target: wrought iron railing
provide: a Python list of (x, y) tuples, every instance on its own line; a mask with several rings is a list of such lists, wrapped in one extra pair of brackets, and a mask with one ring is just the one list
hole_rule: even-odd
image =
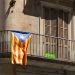
[[(33, 55), (37, 57), (41, 57), (51, 59), (66, 60), (71, 61), (75, 61), (75, 48), (74, 44), (75, 46), (75, 41), (74, 40), (70, 40), (58, 37), (49, 36), (38, 34), (32, 33), (32, 35), (31, 40), (29, 45), (28, 54), (32, 56)], [(10, 55), (11, 51), (11, 31), (7, 30), (2, 30), (4, 31), (0, 31), (0, 57), (5, 56), (6, 56)]]

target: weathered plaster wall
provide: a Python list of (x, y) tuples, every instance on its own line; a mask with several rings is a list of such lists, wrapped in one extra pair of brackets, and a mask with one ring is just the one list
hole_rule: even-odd
[[(35, 0), (16, 0), (16, 2), (14, 6), (15, 7), (10, 8), (10, 10), (8, 16), (6, 16), (6, 20), (5, 29), (16, 30), (25, 31), (29, 31), (37, 33), (39, 33), (39, 18), (38, 9), (40, 12), (39, 7), (36, 6)], [(7, 12), (9, 7), (9, 3), (11, 0), (10, 1), (8, 0), (6, 3), (6, 12)]]
[(41, 14), (40, 15), (41, 9), (40, 2), (38, 1), (45, 1), (57, 4), (64, 5), (70, 7), (72, 7), (72, 1), (71, 0), (67, 1), (63, 0), (35, 0), (37, 1), (33, 0), (15, 0), (16, 2), (14, 6), (10, 8), (10, 5), (9, 4), (11, 0), (0, 0), (0, 29), (16, 30), (25, 31), (29, 31), (37, 33), (39, 33), (39, 30), (40, 18), (39, 18)]

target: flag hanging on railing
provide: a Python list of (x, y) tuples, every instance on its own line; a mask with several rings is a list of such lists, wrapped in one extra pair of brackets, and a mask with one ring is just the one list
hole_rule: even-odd
[(11, 54), (12, 56), (11, 57), (12, 59), (11, 60), (12, 64), (17, 64), (26, 65), (27, 63), (27, 57), (28, 45), (30, 41), (31, 35), (31, 33), (29, 32), (22, 33), (16, 32), (12, 32), (12, 37), (11, 50), (12, 51)]

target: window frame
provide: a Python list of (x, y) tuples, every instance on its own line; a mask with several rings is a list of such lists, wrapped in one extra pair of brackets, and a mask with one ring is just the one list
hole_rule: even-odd
[[(45, 26), (44, 28), (45, 25), (44, 20), (43, 16), (44, 18), (43, 13), (44, 15), (43, 11), (43, 7), (53, 8), (62, 10), (66, 12), (69, 12), (69, 18), (68, 31), (68, 40), (72, 40), (72, 10), (74, 10), (70, 7), (65, 6), (54, 3), (55, 4), (43, 1), (41, 1), (41, 12), (40, 16), (41, 14), (40, 21), (40, 34), (43, 34), (44, 36), (45, 32)], [(48, 43), (45, 42), (45, 37), (42, 41), (44, 42), (44, 46)], [(44, 48), (45, 48), (46, 47), (44, 47)], [(65, 47), (64, 46), (64, 48), (65, 48)], [(70, 51), (71, 53), (71, 50)], [(70, 53), (70, 55), (71, 55), (71, 54)]]
[[(59, 4), (51, 3), (45, 1), (40, 1), (41, 4), (41, 14), (40, 15), (42, 16), (40, 17), (40, 34), (43, 34), (44, 35), (45, 34), (45, 25), (44, 24), (46, 23), (44, 22), (44, 18), (43, 18), (44, 16), (43, 16), (45, 14), (43, 13), (43, 7), (54, 8), (58, 10), (63, 10), (64, 12), (69, 12), (69, 24), (68, 24), (68, 40), (72, 40), (72, 27), (71, 27), (72, 25), (71, 25), (72, 24), (72, 21), (71, 18), (72, 18), (72, 11), (73, 9), (71, 7), (64, 6)], [(43, 28), (42, 28), (43, 27)], [(41, 28), (42, 28), (42, 29)]]

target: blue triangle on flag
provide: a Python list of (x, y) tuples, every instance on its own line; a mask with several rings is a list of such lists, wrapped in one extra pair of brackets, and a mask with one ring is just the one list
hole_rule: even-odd
[(14, 32), (15, 36), (17, 36), (20, 41), (23, 42), (28, 38), (31, 33), (29, 32), (22, 33), (16, 32)]

